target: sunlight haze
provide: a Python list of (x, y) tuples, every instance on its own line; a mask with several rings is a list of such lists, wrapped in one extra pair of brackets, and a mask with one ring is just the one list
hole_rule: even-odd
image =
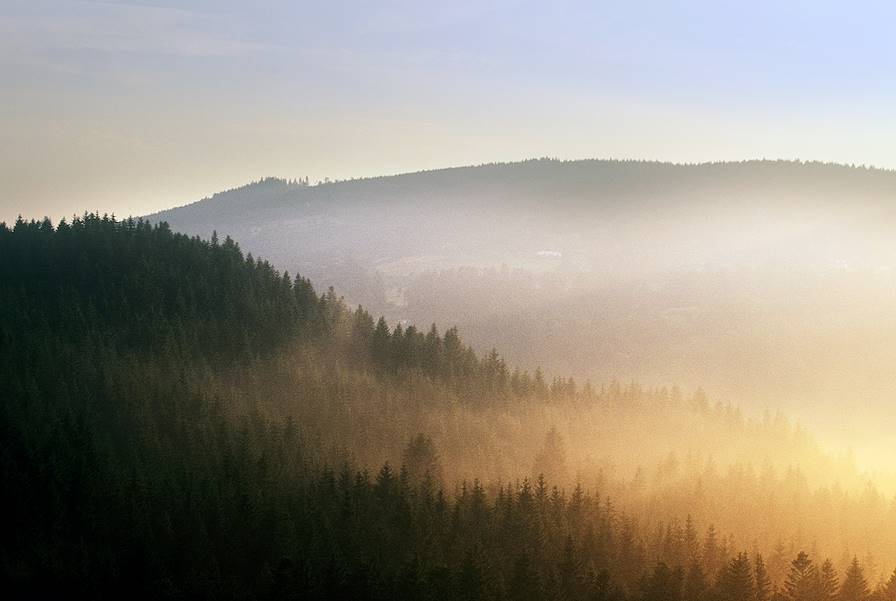
[(896, 3), (877, 1), (583, 1), (0, 0), (0, 519), (0, 596), (11, 599), (209, 599), (253, 601), (896, 601)]

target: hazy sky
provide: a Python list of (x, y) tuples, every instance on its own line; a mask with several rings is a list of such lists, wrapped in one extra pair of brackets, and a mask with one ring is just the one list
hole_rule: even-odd
[(16, 215), (57, 217), (90, 209), (135, 215), (178, 204), (267, 175), (341, 178), (537, 156), (654, 158), (681, 161), (769, 157), (818, 159), (896, 167), (896, 42), (893, 35), (896, 8), (892, 2), (642, 2), (287, 2), (236, 2), (231, 0), (86, 2), (29, 0), (0, 0), (0, 220), (13, 220)]

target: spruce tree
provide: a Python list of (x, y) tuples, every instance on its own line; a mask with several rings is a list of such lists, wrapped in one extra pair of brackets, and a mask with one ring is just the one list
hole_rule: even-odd
[(754, 575), (755, 593), (756, 601), (770, 601), (773, 591), (771, 580), (762, 555), (757, 554), (754, 564)]
[(818, 573), (817, 594), (818, 601), (834, 601), (837, 597), (839, 586), (838, 576), (834, 567), (830, 559), (825, 559)]
[(816, 570), (812, 561), (805, 552), (801, 551), (791, 563), (783, 588), (784, 598), (788, 601), (814, 601), (816, 585)]
[(755, 595), (755, 590), (752, 570), (749, 559), (746, 553), (742, 552), (730, 561), (719, 582), (719, 598), (723, 601), (754, 601)]
[(870, 591), (861, 566), (857, 558), (858, 557), (854, 557), (849, 567), (844, 574), (844, 579), (838, 597), (838, 601), (868, 601), (870, 597)]

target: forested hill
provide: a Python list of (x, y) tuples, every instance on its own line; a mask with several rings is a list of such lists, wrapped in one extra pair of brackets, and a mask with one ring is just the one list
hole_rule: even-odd
[[(341, 274), (325, 274), (330, 266), (351, 259), (367, 267), (407, 270), (474, 264), (539, 265), (539, 251), (560, 252), (567, 267), (585, 266), (600, 271), (619, 269), (615, 262), (629, 251), (623, 243), (637, 243), (639, 264), (626, 263), (628, 269), (650, 270), (672, 266), (699, 267), (714, 262), (781, 260), (776, 244), (794, 237), (818, 250), (804, 228), (808, 225), (836, 231), (835, 216), (867, 224), (894, 216), (892, 200), (896, 195), (896, 172), (798, 161), (753, 161), (686, 165), (643, 161), (588, 160), (564, 161), (541, 159), (517, 163), (484, 165), (310, 185), (301, 181), (270, 178), (148, 217), (151, 221), (167, 221), (177, 231), (205, 236), (214, 230), (232, 235), (251, 251), (263, 255), (282, 268), (308, 267), (313, 280), (330, 281)], [(775, 231), (754, 240), (747, 254), (739, 247), (758, 228), (774, 222), (778, 216), (803, 227), (800, 231)], [(726, 239), (735, 246), (733, 255), (686, 239), (715, 235), (715, 242)], [(792, 261), (846, 259), (839, 244), (826, 257), (795, 253)], [(879, 227), (868, 231), (884, 234)]]
[[(5, 523), (0, 544), (0, 587), (11, 598), (422, 599), (704, 601), (769, 600), (776, 589), (784, 599), (826, 599), (841, 572), (848, 601), (866, 601), (870, 587), (888, 601), (896, 591), (890, 533), (896, 512), (870, 484), (853, 493), (851, 473), (820, 453), (810, 438), (780, 417), (751, 420), (729, 405), (711, 404), (701, 392), (685, 398), (680, 391), (613, 384), (599, 388), (509, 369), (495, 351), (480, 359), (455, 332), (387, 325), (361, 309), (349, 310), (332, 290), (319, 296), (305, 278), (292, 278), (241, 252), (232, 240), (190, 238), (161, 225), (89, 215), (70, 223), (20, 222), (0, 229), (0, 505)], [(817, 488), (818, 474), (836, 476), (836, 486)], [(759, 476), (745, 460), (764, 462)]]
[(687, 388), (704, 387), (711, 396), (730, 399), (755, 410), (780, 408), (811, 424), (833, 445), (855, 445), (865, 460), (885, 456), (891, 438), (882, 421), (848, 409), (842, 398), (863, 398), (891, 418), (896, 382), (884, 374), (896, 358), (896, 325), (891, 313), (896, 299), (896, 171), (797, 161), (754, 161), (684, 165), (638, 161), (562, 161), (545, 159), (310, 185), (294, 180), (267, 179), (149, 217), (169, 222), (173, 230), (206, 237), (214, 230), (232, 236), (246, 250), (266, 258), (281, 270), (299, 271), (321, 290), (333, 285), (351, 304), (361, 304), (393, 323), (457, 325), (478, 353), (498, 347), (510, 364), (598, 381), (634, 379), (654, 387), (674, 382)]
[(391, 329), (382, 318), (377, 321), (361, 307), (350, 311), (332, 289), (319, 297), (307, 279), (278, 273), (268, 262), (244, 255), (232, 239), (206, 241), (173, 232), (163, 224), (88, 215), (54, 229), (50, 222), (17, 222), (12, 230), (0, 225), (0, 277), (4, 281), (2, 303), (4, 341), (12, 348), (23, 348), (38, 354), (7, 353), (4, 358), (12, 363), (7, 371), (15, 382), (32, 371), (25, 366), (56, 363), (53, 351), (85, 349), (149, 359), (168, 354), (176, 361), (230, 365), (272, 353), (300, 340), (319, 347), (336, 346), (360, 366), (374, 366), (384, 374), (413, 369), (454, 389), (501, 399), (516, 395), (545, 395), (550, 391), (540, 374), (511, 373), (496, 351), (481, 359), (460, 340), (454, 327), (441, 336), (434, 325), (426, 332), (399, 324)]
[[(431, 398), (449, 397), (461, 402), (488, 399), (490, 403), (553, 393), (539, 377), (509, 373), (497, 353), (480, 360), (450, 329), (443, 337), (434, 328), (426, 335), (411, 328), (388, 328), (361, 309), (349, 311), (332, 291), (319, 297), (306, 280), (278, 274), (268, 263), (244, 256), (231, 239), (206, 241), (172, 233), (168, 226), (89, 215), (70, 223), (18, 222), (11, 228), (0, 223), (0, 485), (5, 526), (0, 549), (3, 586), (15, 596), (60, 593), (97, 597), (126, 596), (255, 597), (284, 585), (277, 578), (293, 579), (288, 595), (343, 598), (349, 585), (356, 599), (376, 591), (377, 567), (332, 554), (344, 543), (321, 537), (320, 521), (349, 510), (334, 497), (319, 505), (333, 472), (318, 473), (325, 449), (303, 442), (312, 432), (276, 403), (286, 395), (298, 395), (299, 409), (317, 413), (318, 427), (329, 417), (348, 422), (338, 403), (363, 398), (364, 392), (388, 399), (387, 382), (409, 371)], [(406, 511), (407, 494), (386, 466), (374, 487), (362, 471), (341, 484), (340, 495), (356, 495), (357, 511), (371, 512), (368, 523), (338, 536), (373, 536), (373, 529), (394, 527)], [(294, 385), (279, 388), (285, 375), (269, 365), (289, 349), (305, 358), (303, 366), (319, 376), (299, 376)], [(365, 563), (402, 533), (384, 534), (363, 550)], [(348, 582), (317, 581), (343, 563)], [(300, 574), (290, 557), (322, 563)], [(345, 442), (336, 426), (322, 434), (327, 440)], [(364, 500), (369, 495), (386, 495), (387, 506)], [(425, 467), (430, 441), (419, 437)], [(292, 375), (299, 364), (298, 355), (287, 355)], [(346, 382), (354, 371), (363, 391)], [(246, 383), (270, 375), (278, 382)]]

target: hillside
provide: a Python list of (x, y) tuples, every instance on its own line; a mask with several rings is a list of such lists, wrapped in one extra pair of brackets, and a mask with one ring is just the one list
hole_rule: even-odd
[[(863, 248), (846, 247), (843, 240), (819, 238), (848, 226), (836, 218), (873, 223), (894, 218), (895, 172), (828, 164), (775, 161), (682, 165), (637, 161), (570, 161), (536, 160), (518, 163), (485, 165), (313, 185), (270, 178), (181, 207), (149, 216), (150, 221), (164, 220), (179, 232), (207, 235), (213, 229), (230, 234), (252, 250), (287, 268), (301, 268), (303, 262), (322, 273), (329, 268), (317, 259), (362, 261), (364, 266), (402, 273), (426, 268), (507, 263), (510, 267), (544, 266), (544, 259), (558, 258), (540, 251), (560, 253), (563, 268), (632, 275), (630, 263), (622, 273), (618, 261), (633, 254), (621, 243), (638, 241), (639, 270), (730, 264), (748, 260), (755, 264), (782, 259), (775, 246), (798, 240), (808, 246), (787, 261), (850, 261), (884, 240), (867, 239)], [(891, 249), (876, 261), (892, 263), (895, 255)]]
[(487, 165), (309, 186), (271, 178), (149, 217), (168, 221), (174, 230), (202, 236), (225, 233), (281, 269), (298, 270), (319, 287), (335, 286), (351, 304), (359, 303), (394, 322), (457, 324), (480, 353), (500, 347), (509, 362), (533, 370), (539, 364), (550, 374), (605, 381), (635, 379), (654, 387), (674, 382), (688, 389), (703, 386), (711, 395), (760, 410), (788, 410), (838, 446), (848, 441), (865, 461), (876, 465), (891, 452), (884, 421), (866, 419), (843, 399), (854, 399), (891, 417), (896, 385), (886, 374), (896, 357), (896, 245), (890, 233), (896, 221), (896, 176), (895, 172), (830, 164), (777, 161), (683, 165), (634, 161), (535, 161)]
[(711, 403), (700, 391), (685, 398), (678, 389), (643, 389), (636, 384), (601, 387), (512, 370), (496, 352), (478, 358), (456, 332), (388, 326), (362, 309), (351, 311), (333, 291), (318, 296), (307, 279), (280, 274), (265, 262), (246, 257), (232, 240), (188, 238), (160, 225), (88, 216), (70, 223), (26, 222), (0, 227), (0, 447), (3, 513), (9, 527), (0, 544), (2, 582), (13, 597), (60, 594), (100, 598), (304, 598), (665, 599), (673, 591), (733, 599), (734, 576), (749, 568), (767, 591), (799, 576), (789, 562), (801, 548), (845, 573), (854, 554), (871, 585), (887, 580), (896, 558), (887, 536), (896, 520), (895, 507), (847, 462), (833, 460), (781, 416), (751, 419), (732, 406)]

